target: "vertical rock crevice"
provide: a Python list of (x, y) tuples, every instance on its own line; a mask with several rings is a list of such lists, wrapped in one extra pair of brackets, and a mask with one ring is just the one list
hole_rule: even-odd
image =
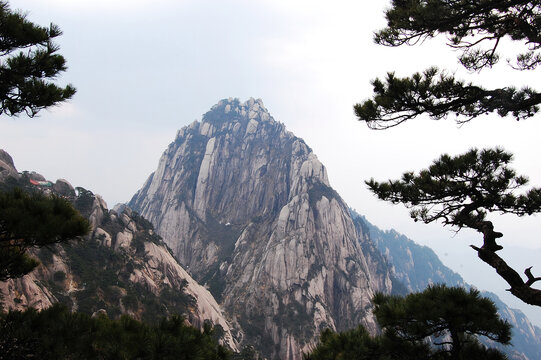
[(285, 126), (273, 119), (260, 100), (250, 99), (243, 103), (234, 98), (221, 101), (203, 116), (202, 120), (180, 130), (175, 140), (164, 153), (155, 172), (130, 202), (130, 206), (154, 223), (158, 232), (170, 246), (181, 263), (220, 300), (226, 312), (238, 322), (243, 332), (243, 343), (258, 346), (266, 357), (297, 360), (314, 345), (321, 330), (328, 327), (339, 331), (362, 323), (375, 331), (375, 323), (370, 311), (370, 299), (376, 291), (391, 292), (389, 272), (371, 264), (380, 260), (363, 253), (359, 240), (363, 236), (355, 226), (346, 204), (330, 186), (325, 168), (304, 141), (286, 130)]

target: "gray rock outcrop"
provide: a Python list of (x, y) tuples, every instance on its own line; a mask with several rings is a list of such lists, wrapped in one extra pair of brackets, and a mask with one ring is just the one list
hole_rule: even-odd
[[(61, 301), (72, 310), (91, 314), (104, 311), (110, 316), (118, 316), (123, 313), (142, 319), (154, 321), (161, 316), (181, 314), (193, 325), (202, 329), (206, 321), (221, 328), (221, 341), (235, 352), (239, 349), (232, 333), (233, 328), (220, 306), (208, 290), (199, 284), (180, 265), (160, 238), (155, 235), (150, 223), (124, 206), (121, 212), (109, 210), (104, 200), (90, 191), (80, 188), (76, 197), (73, 187), (66, 180), (58, 180), (51, 188), (31, 188), (73, 198), (76, 208), (89, 220), (91, 231), (85, 238), (46, 248), (33, 248), (29, 255), (40, 260), (40, 267), (23, 277), (0, 282), (0, 309), (24, 310), (28, 308), (43, 309)], [(18, 178), (20, 185), (29, 187), (27, 177)], [(44, 177), (34, 173), (28, 173), (32, 179)]]
[(58, 194), (62, 196), (69, 197), (75, 197), (76, 193), (74, 188), (73, 187), (67, 180), (63, 179), (58, 179), (53, 186), (53, 190)]
[(0, 171), (8, 171), (17, 173), (12, 157), (5, 151), (2, 149), (0, 149)]
[(204, 115), (202, 120), (180, 130), (161, 158), (157, 169), (128, 204), (150, 220), (178, 259), (200, 283), (206, 284), (228, 313), (234, 317), (243, 330), (241, 340), (247, 344), (255, 344), (269, 358), (297, 360), (312, 347), (323, 328), (342, 330), (356, 326), (360, 323), (375, 331), (376, 326), (371, 311), (371, 299), (375, 291), (390, 292), (391, 282), (387, 271), (376, 272), (380, 260), (363, 251), (358, 239), (363, 236), (354, 225), (347, 206), (330, 186), (325, 168), (306, 144), (273, 119), (260, 100), (251, 99), (244, 103), (229, 98), (220, 102)]
[(17, 169), (16, 169), (12, 158), (7, 152), (2, 149), (0, 149), (0, 182), (6, 181), (5, 180), (9, 177), (17, 177), (18, 175)]

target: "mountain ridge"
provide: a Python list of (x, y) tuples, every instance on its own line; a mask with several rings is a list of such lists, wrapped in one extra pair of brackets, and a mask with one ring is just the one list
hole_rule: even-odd
[[(68, 302), (72, 310), (81, 309), (91, 312), (106, 308), (107, 313), (114, 316), (127, 303), (134, 315), (141, 315), (144, 307), (156, 312), (156, 303), (172, 309), (182, 305), (191, 322), (199, 327), (208, 319), (225, 331), (224, 342), (234, 349), (252, 345), (268, 358), (297, 360), (313, 348), (321, 329), (346, 330), (362, 323), (375, 334), (377, 327), (371, 313), (371, 298), (376, 291), (403, 295), (411, 291), (423, 290), (427, 284), (438, 282), (464, 286), (464, 281), (442, 264), (429, 248), (422, 247), (394, 231), (383, 232), (350, 209), (329, 183), (326, 170), (307, 144), (273, 119), (260, 100), (251, 99), (243, 103), (236, 99), (226, 99), (218, 103), (198, 121), (180, 129), (162, 156), (156, 169), (128, 204), (109, 210), (102, 198), (83, 188), (75, 189), (64, 179), (43, 187), (80, 201), (78, 207), (90, 221), (93, 229), (88, 249), (58, 248), (52, 253), (37, 254), (46, 266), (23, 281), (0, 284), (0, 288), (13, 308), (44, 307), (55, 301)], [(133, 256), (134, 261), (116, 265), (102, 262), (100, 266), (117, 270), (105, 273), (107, 278), (129, 279), (144, 295), (134, 299), (126, 286), (112, 283), (94, 284), (93, 293), (83, 285), (85, 272), (75, 271), (75, 255), (93, 257), (92, 251), (102, 252), (106, 257)], [(494, 298), (503, 315), (512, 320), (516, 330), (510, 355), (512, 360), (540, 358), (541, 333), (524, 315), (509, 308)], [(30, 180), (48, 182), (39, 174), (28, 172), (18, 173), (10, 155), (0, 149), (0, 186), (18, 184), (35, 189)], [(184, 295), (189, 295), (185, 305), (174, 301)]]
[[(372, 224), (363, 216), (352, 210), (353, 216), (363, 222), (368, 227), (370, 235), (376, 246), (388, 260), (396, 277), (405, 284), (408, 292), (416, 292), (423, 291), (429, 284), (444, 283), (449, 286), (458, 286), (468, 288), (472, 287), (460, 275), (444, 265), (432, 249), (418, 244), (393, 229), (384, 231)], [(524, 359), (524, 354), (529, 359), (541, 359), (541, 329), (530, 322), (521, 310), (509, 308), (496, 294), (480, 289), (482, 296), (490, 298), (496, 304), (500, 316), (512, 325), (512, 340), (515, 350), (491, 342), (489, 346), (495, 346), (508, 353), (514, 359)]]
[(196, 280), (206, 283), (229, 314), (234, 314), (244, 332), (245, 341), (261, 347), (266, 357), (297, 360), (314, 345), (321, 330), (326, 327), (343, 330), (361, 323), (376, 332), (376, 325), (370, 310), (372, 297), (376, 291), (391, 292), (391, 280), (384, 268), (382, 273), (373, 272), (380, 260), (363, 251), (358, 240), (362, 235), (352, 221), (346, 204), (330, 186), (325, 168), (302, 139), (296, 137), (270, 115), (260, 100), (251, 99), (243, 103), (234, 98), (221, 101), (202, 117), (201, 122), (195, 122), (179, 131), (160, 159), (158, 167), (128, 204), (154, 223), (158, 232), (173, 250), (179, 261), (193, 273)]
[[(179, 314), (184, 316), (194, 326), (202, 329), (206, 320), (221, 328), (223, 343), (233, 350), (239, 350), (232, 334), (233, 328), (210, 293), (193, 279), (176, 261), (160, 237), (156, 235), (151, 224), (136, 213), (125, 207), (118, 211), (108, 209), (104, 199), (83, 188), (74, 188), (65, 180), (60, 179), (53, 183), (45, 180), (43, 176), (34, 172), (18, 173), (12, 161), (9, 167), (0, 165), (0, 191), (16, 187), (32, 192), (37, 191), (64, 197), (73, 203), (75, 208), (90, 222), (91, 233), (81, 239), (44, 248), (31, 249), (31, 255), (39, 259), (42, 264), (34, 271), (20, 278), (0, 282), (1, 305), (4, 309), (23, 310), (29, 307), (44, 309), (58, 302), (65, 304), (69, 309), (86, 313), (104, 312), (113, 318), (123, 314), (155, 323), (160, 317)], [(10, 155), (4, 151), (0, 151), (0, 161)], [(38, 185), (34, 179), (41, 179)]]
[[(260, 100), (250, 99), (243, 103), (236, 99), (224, 99), (214, 106), (201, 119), (180, 130), (160, 159), (158, 167), (128, 204), (156, 223), (156, 228), (184, 265), (192, 271), (197, 280), (207, 285), (230, 314), (234, 314), (244, 332), (241, 340), (255, 345), (269, 358), (300, 359), (301, 353), (310, 350), (317, 338), (317, 330), (324, 326), (338, 331), (362, 323), (374, 332), (376, 328), (367, 303), (351, 301), (346, 307), (340, 305), (341, 298), (351, 291), (347, 286), (331, 297), (325, 288), (333, 274), (329, 269), (346, 275), (337, 281), (343, 285), (348, 283), (350, 276), (369, 279), (359, 298), (368, 299), (376, 291), (404, 294), (416, 287), (436, 282), (461, 283), (449, 270), (431, 258), (411, 268), (414, 272), (397, 271), (384, 249), (377, 249), (377, 240), (371, 239), (370, 226), (353, 220), (345, 203), (329, 184), (325, 168), (302, 139), (296, 137), (272, 118)], [(325, 257), (330, 253), (335, 255), (349, 247), (358, 249), (341, 258)], [(540, 341), (533, 330), (531, 339), (520, 343), (539, 346)], [(307, 311), (315, 304), (323, 309), (318, 313)], [(304, 324), (303, 330), (284, 321), (293, 319), (294, 324)], [(513, 353), (513, 359), (525, 359), (525, 354)], [(356, 259), (355, 266), (348, 269), (348, 259)], [(520, 318), (520, 313), (508, 312), (508, 316)], [(341, 262), (341, 266), (333, 268), (330, 264)], [(267, 295), (253, 296), (258, 290)], [(532, 325), (523, 323), (520, 331)], [(258, 303), (266, 304), (267, 308), (258, 307)], [(350, 245), (354, 240), (361, 246)], [(422, 268), (436, 265), (436, 269)], [(220, 232), (229, 234), (220, 238)], [(417, 251), (413, 246), (408, 251)]]

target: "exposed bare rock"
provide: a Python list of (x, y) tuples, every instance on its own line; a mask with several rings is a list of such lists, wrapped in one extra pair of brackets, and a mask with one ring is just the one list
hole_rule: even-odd
[(104, 230), (99, 227), (97, 227), (94, 232), (94, 237), (100, 241), (101, 245), (107, 247), (111, 247), (112, 245), (112, 238), (110, 234)]
[(58, 179), (54, 185), (53, 186), (53, 190), (58, 194), (62, 196), (69, 197), (73, 197), (76, 195), (75, 190), (73, 187), (67, 180), (63, 179)]
[(5, 151), (2, 149), (0, 149), (0, 171), (7, 171), (11, 173), (17, 173), (12, 157)]
[(121, 248), (125, 249), (129, 249), (130, 248), (133, 237), (133, 232), (129, 231), (125, 231), (121, 232), (118, 232), (116, 235), (115, 250), (121, 249)]
[[(122, 207), (122, 212), (110, 211), (102, 198), (85, 189), (78, 188), (78, 195), (73, 199), (76, 207), (88, 218), (91, 225), (91, 234), (83, 240), (76, 240), (50, 248), (34, 249), (31, 254), (40, 260), (41, 264), (35, 271), (21, 278), (0, 283), (1, 304), (4, 309), (22, 310), (30, 307), (42, 309), (61, 301), (73, 310), (93, 314), (105, 313), (113, 317), (126, 313), (140, 319), (155, 321), (161, 316), (183, 314), (192, 325), (202, 328), (207, 320), (223, 329), (222, 342), (235, 351), (239, 349), (232, 333), (232, 327), (218, 304), (209, 291), (197, 283), (179, 264), (159, 236), (155, 234), (150, 223), (127, 207)], [(59, 185), (64, 197), (73, 190), (67, 181), (60, 180), (54, 185)], [(55, 186), (41, 189), (47, 192), (55, 192)], [(21, 183), (28, 187), (28, 180), (21, 178)]]
[(153, 243), (145, 243), (145, 251), (148, 258), (148, 268), (156, 274), (166, 274), (165, 281), (175, 287), (179, 287), (183, 284), (179, 282), (179, 278), (186, 282), (186, 292), (195, 298), (197, 307), (196, 315), (198, 313), (197, 324), (202, 327), (205, 320), (209, 320), (215, 325), (219, 325), (224, 329), (225, 333), (224, 339), (226, 343), (232, 350), (237, 351), (239, 350), (235, 341), (232, 336), (232, 328), (228, 321), (225, 320), (222, 309), (208, 290), (196, 282), (178, 263), (171, 253), (163, 251), (163, 248)]
[(362, 323), (376, 331), (370, 301), (375, 291), (389, 292), (391, 288), (390, 276), (383, 266), (373, 265), (379, 261), (364, 253), (358, 239), (363, 236), (355, 226), (345, 203), (330, 186), (325, 168), (304, 142), (287, 131), (284, 125), (275, 121), (259, 100), (250, 99), (245, 103), (230, 99), (221, 101), (199, 121), (179, 130), (175, 140), (164, 153), (156, 170), (130, 202), (130, 206), (150, 220), (181, 262), (199, 282), (205, 283), (231, 316), (235, 318), (244, 330), (244, 343), (255, 344), (270, 358), (297, 360), (314, 345), (320, 330), (327, 327), (342, 330)]
[(48, 307), (58, 301), (51, 292), (36, 279), (36, 275), (33, 273), (18, 279), (11, 279), (5, 282), (0, 282), (0, 290), (3, 296), (3, 307), (6, 309), (22, 309), (30, 307), (41, 309)]
[[(4, 282), (0, 282), (0, 290), (2, 297), (2, 301), (4, 309), (24, 309), (31, 307), (39, 310), (49, 307), (58, 300), (41, 279), (52, 279), (54, 274), (61, 271), (66, 272), (67, 266), (61, 256), (51, 255), (51, 263), (47, 266), (40, 265), (37, 270), (20, 278), (8, 280)], [(35, 250), (31, 252), (32, 256), (36, 256), (40, 251)]]
[(97, 318), (101, 316), (107, 316), (107, 311), (104, 309), (100, 309), (98, 310), (92, 314), (92, 318)]
[(95, 229), (102, 222), (107, 211), (107, 205), (100, 195), (96, 195), (94, 198), (91, 211), (89, 218), (89, 222), (92, 229)]

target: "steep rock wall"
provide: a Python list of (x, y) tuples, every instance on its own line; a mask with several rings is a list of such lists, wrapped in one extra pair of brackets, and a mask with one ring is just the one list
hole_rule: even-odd
[(256, 345), (267, 357), (283, 359), (300, 359), (303, 351), (310, 351), (321, 329), (328, 327), (340, 330), (363, 324), (375, 331), (370, 301), (375, 291), (389, 292), (392, 286), (386, 268), (375, 265), (380, 260), (364, 253), (358, 239), (363, 236), (355, 226), (344, 202), (330, 186), (325, 168), (305, 143), (272, 118), (260, 100), (251, 99), (244, 103), (229, 98), (220, 102), (204, 115), (202, 120), (180, 130), (161, 158), (157, 169), (128, 204), (151, 221), (179, 260), (199, 282), (206, 284), (228, 313), (236, 318), (243, 330), (243, 343)]

